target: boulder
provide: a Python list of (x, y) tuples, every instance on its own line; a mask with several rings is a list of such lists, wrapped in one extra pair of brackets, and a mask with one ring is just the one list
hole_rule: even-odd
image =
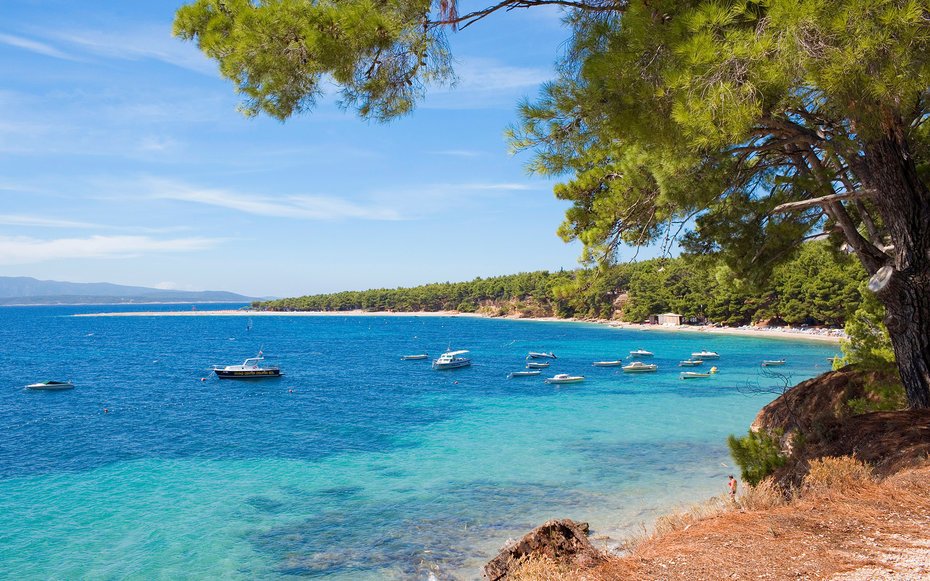
[(491, 581), (506, 580), (513, 570), (524, 558), (546, 556), (558, 563), (564, 563), (575, 569), (586, 569), (601, 563), (605, 560), (605, 556), (590, 543), (587, 536), (589, 528), (587, 523), (577, 523), (569, 519), (550, 520), (528, 533), (518, 541), (508, 545), (493, 559), (484, 566), (483, 571), (484, 579)]

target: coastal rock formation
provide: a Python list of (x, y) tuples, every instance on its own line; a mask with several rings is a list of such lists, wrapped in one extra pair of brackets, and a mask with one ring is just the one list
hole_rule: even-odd
[(875, 411), (855, 415), (849, 403), (854, 400), (864, 401), (870, 399), (870, 386), (898, 381), (893, 375), (860, 371), (846, 367), (799, 383), (762, 409), (751, 426), (752, 431), (782, 432), (782, 447), (789, 456), (788, 461), (773, 474), (777, 482), (788, 487), (799, 485), (806, 473), (810, 459), (824, 457), (853, 456), (871, 465), (876, 475), (881, 477), (921, 463), (930, 453), (930, 410)]
[(569, 519), (561, 520), (550, 520), (528, 533), (518, 541), (505, 547), (501, 552), (484, 567), (483, 572), (484, 579), (491, 581), (506, 580), (515, 566), (528, 557), (547, 557), (558, 563), (566, 563), (574, 569), (586, 569), (605, 562), (605, 556), (592, 546), (587, 537), (589, 528), (587, 523), (577, 523)]

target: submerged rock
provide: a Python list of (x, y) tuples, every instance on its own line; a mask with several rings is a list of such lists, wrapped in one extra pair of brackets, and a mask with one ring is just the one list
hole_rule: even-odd
[(506, 580), (513, 570), (524, 558), (546, 556), (558, 563), (564, 563), (575, 569), (585, 569), (605, 561), (605, 556), (592, 545), (587, 537), (589, 528), (587, 523), (577, 523), (569, 519), (550, 520), (528, 533), (518, 541), (507, 546), (483, 568), (483, 577), (489, 581)]

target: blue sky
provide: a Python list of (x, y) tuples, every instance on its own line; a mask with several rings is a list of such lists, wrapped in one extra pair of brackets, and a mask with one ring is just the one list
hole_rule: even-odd
[[(266, 117), (248, 119), (237, 113), (234, 89), (192, 45), (173, 38), (169, 32), (178, 1), (73, 0), (1, 0), (0, 7), (0, 198), (0, 275), (83, 282), (107, 282), (189, 290), (229, 290), (255, 296), (287, 296), (352, 289), (405, 286), (527, 271), (576, 267), (580, 246), (563, 242), (554, 234), (568, 205), (553, 198), (552, 182), (525, 174), (527, 155), (509, 156), (502, 132), (515, 118), (519, 98), (536, 95), (540, 83), (550, 79), (567, 34), (557, 10), (535, 9), (496, 15), (449, 37), (460, 82), (452, 89), (434, 88), (413, 114), (388, 124), (368, 123), (326, 101), (315, 112), (281, 123)], [(480, 5), (460, 4), (460, 13)]]

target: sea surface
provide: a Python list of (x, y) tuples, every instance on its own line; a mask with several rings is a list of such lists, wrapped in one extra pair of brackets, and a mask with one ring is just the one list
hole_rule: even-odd
[[(429, 579), (476, 579), (482, 566), (508, 540), (553, 517), (589, 521), (595, 534), (615, 537), (650, 526), (656, 515), (725, 492), (727, 475), (735, 471), (724, 441), (729, 433), (743, 434), (759, 409), (786, 386), (827, 370), (834, 345), (790, 340), (624, 330), (589, 324), (444, 317), (350, 316), (74, 317), (78, 314), (146, 309), (190, 310), (191, 306), (0, 307), (0, 576), (17, 579)], [(286, 377), (254, 381), (219, 380), (208, 372), (212, 365), (240, 363), (260, 350)], [(709, 379), (680, 381), (678, 361), (703, 348), (720, 352), (719, 374)], [(594, 368), (592, 361), (623, 358), (636, 347), (656, 352), (657, 374), (625, 375), (616, 368)], [(429, 361), (400, 361), (403, 354), (429, 353), (433, 358), (449, 348), (471, 350), (473, 367), (450, 371), (431, 371)], [(558, 357), (542, 376), (508, 380), (507, 373), (522, 369), (528, 351), (554, 351)], [(35, 393), (22, 386), (47, 379), (74, 380), (75, 390)], [(585, 383), (560, 387), (543, 384), (542, 377), (562, 372), (586, 375)], [(759, 362), (776, 357), (789, 360), (777, 378), (764, 375)]]

